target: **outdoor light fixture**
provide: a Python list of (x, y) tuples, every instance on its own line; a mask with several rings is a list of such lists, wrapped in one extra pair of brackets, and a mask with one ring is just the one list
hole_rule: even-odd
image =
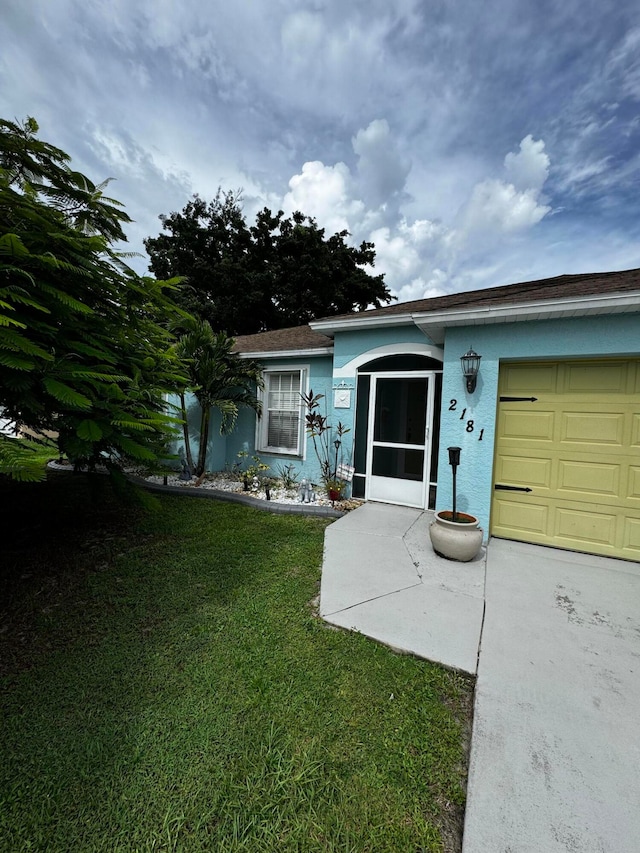
[(466, 387), (468, 392), (473, 393), (476, 387), (477, 375), (478, 375), (481, 356), (470, 348), (461, 358), (461, 365), (463, 374), (466, 380)]

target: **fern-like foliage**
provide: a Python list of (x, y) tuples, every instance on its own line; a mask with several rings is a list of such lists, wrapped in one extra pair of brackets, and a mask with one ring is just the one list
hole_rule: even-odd
[(8, 437), (0, 433), (0, 475), (7, 475), (18, 481), (25, 482), (38, 482), (44, 479), (46, 475), (42, 462), (35, 458), (33, 452), (14, 438)]
[[(0, 411), (19, 425), (58, 433), (59, 449), (73, 460), (92, 464), (105, 458), (151, 460), (163, 451), (175, 422), (165, 411), (164, 395), (184, 387), (188, 379), (173, 348), (169, 328), (182, 313), (171, 298), (172, 285), (136, 275), (111, 244), (126, 239), (123, 228), (130, 220), (118, 201), (103, 194), (109, 180), (98, 185), (71, 167), (67, 154), (38, 138), (38, 123), (30, 117), (22, 124), (0, 119)], [(33, 461), (20, 445), (3, 442), (0, 471), (17, 479), (34, 479)]]

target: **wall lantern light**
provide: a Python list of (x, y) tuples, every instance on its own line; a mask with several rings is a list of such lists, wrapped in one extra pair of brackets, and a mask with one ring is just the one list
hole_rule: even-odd
[(473, 393), (476, 387), (477, 376), (479, 371), (481, 356), (470, 348), (461, 358), (461, 365), (463, 374), (466, 380), (466, 388), (469, 393)]

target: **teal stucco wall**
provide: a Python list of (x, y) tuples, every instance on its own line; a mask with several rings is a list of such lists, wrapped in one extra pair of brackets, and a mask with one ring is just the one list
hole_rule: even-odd
[[(479, 517), (487, 538), (489, 530), (499, 371), (501, 361), (578, 358), (640, 355), (640, 314), (524, 322), (453, 328), (447, 330), (445, 344), (437, 509), (450, 509), (452, 500), (452, 481), (447, 446), (461, 446), (461, 460), (457, 475), (457, 507)], [(477, 387), (473, 394), (467, 394), (459, 358), (471, 347), (482, 356)]]
[[(317, 357), (285, 358), (274, 360), (264, 360), (263, 366), (270, 369), (281, 370), (304, 367), (308, 370), (308, 389), (313, 390), (314, 394), (323, 394), (324, 398), (321, 402), (321, 412), (325, 415), (325, 402), (329, 414), (332, 380), (332, 360), (330, 356)], [(235, 430), (226, 439), (226, 457), (224, 467), (230, 468), (241, 460), (237, 453), (246, 452), (251, 456), (255, 454), (256, 430), (256, 416), (251, 410), (245, 410), (240, 413)], [(259, 452), (260, 460), (269, 466), (270, 470), (265, 472), (266, 476), (277, 476), (279, 468), (291, 464), (299, 480), (305, 477), (319, 483), (319, 469), (312, 447), (307, 439), (303, 457), (286, 454), (274, 454)]]
[[(227, 437), (220, 435), (220, 415), (214, 407), (211, 414), (209, 438), (207, 448), (207, 469), (213, 471), (224, 469), (227, 451), (226, 447)], [(199, 443), (199, 436), (201, 413), (200, 407), (193, 394), (186, 394), (187, 419), (189, 430), (189, 438), (192, 456), (195, 464), (197, 460)], [(176, 443), (172, 449), (178, 456), (184, 456), (184, 439), (182, 426), (178, 426)], [(174, 408), (171, 413), (177, 417), (180, 417), (178, 397), (172, 395), (169, 399), (169, 404)], [(179, 462), (175, 461), (174, 467), (179, 469)]]
[[(334, 341), (334, 369), (342, 373), (348, 363), (365, 354), (371, 354), (371, 359), (379, 358), (384, 353), (376, 352), (385, 347), (392, 347), (394, 353), (415, 351), (419, 352), (428, 342), (428, 338), (413, 324), (409, 326), (393, 326), (336, 333)], [(349, 373), (355, 377), (355, 369)]]

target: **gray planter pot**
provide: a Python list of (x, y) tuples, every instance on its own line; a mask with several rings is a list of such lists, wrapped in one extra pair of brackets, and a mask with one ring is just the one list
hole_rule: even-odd
[(433, 548), (436, 554), (447, 559), (464, 562), (472, 560), (478, 553), (481, 547), (483, 539), (483, 532), (476, 517), (465, 513), (457, 513), (458, 521), (451, 520), (452, 511), (440, 511), (435, 513), (434, 521), (430, 525), (429, 532)]

